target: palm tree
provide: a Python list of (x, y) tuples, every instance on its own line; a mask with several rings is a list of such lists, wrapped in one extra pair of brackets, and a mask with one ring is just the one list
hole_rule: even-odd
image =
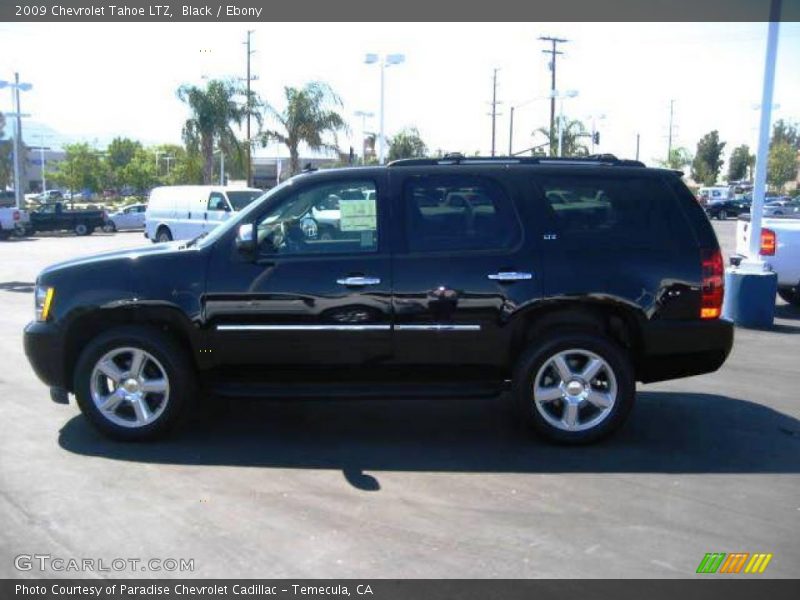
[[(581, 138), (587, 138), (591, 136), (583, 123), (578, 120), (571, 120), (566, 122), (562, 132), (562, 155), (566, 157), (573, 156), (585, 156), (589, 154), (588, 147), (581, 142)], [(557, 152), (558, 144), (558, 131), (557, 126), (550, 136), (550, 128), (542, 127), (534, 131), (534, 135), (538, 133), (549, 139), (550, 147), (551, 148), (550, 155), (555, 156)]]
[[(348, 129), (343, 119), (335, 110), (343, 105), (341, 100), (326, 83), (313, 80), (301, 88), (285, 87), (286, 107), (283, 111), (278, 111), (269, 104), (265, 104), (265, 110), (268, 117), (279, 125), (279, 129), (264, 130), (260, 134), (262, 145), (266, 146), (270, 140), (275, 140), (287, 146), (290, 156), (290, 169), (292, 176), (299, 171), (299, 144), (304, 143), (313, 151), (324, 149), (337, 150), (337, 131)], [(326, 134), (331, 134), (333, 139), (332, 143), (325, 140)]]
[[(241, 154), (241, 146), (232, 128), (232, 124), (240, 125), (248, 113), (248, 104), (246, 98), (240, 102), (238, 96), (246, 93), (230, 81), (211, 80), (205, 90), (192, 85), (182, 85), (177, 92), (179, 98), (191, 108), (192, 115), (183, 126), (183, 139), (190, 150), (199, 150), (203, 160), (203, 179), (206, 184), (212, 183), (215, 145), (219, 150), (227, 154)], [(250, 106), (254, 106), (251, 98)]]

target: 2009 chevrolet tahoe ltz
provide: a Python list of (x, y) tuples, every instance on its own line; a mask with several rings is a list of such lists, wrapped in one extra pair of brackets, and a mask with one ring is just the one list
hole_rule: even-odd
[(191, 408), (202, 387), (213, 397), (374, 397), (498, 395), (509, 382), (520, 420), (554, 442), (583, 443), (601, 438), (621, 426), (634, 404), (636, 381), (651, 382), (715, 371), (724, 363), (733, 343), (733, 325), (720, 317), (723, 294), (723, 261), (713, 228), (678, 174), (605, 155), (579, 159), (514, 158), (470, 159), (455, 155), (439, 159), (401, 160), (384, 167), (350, 168), (300, 174), (276, 187), (204, 237), (68, 261), (43, 270), (35, 286), (36, 319), (25, 328), (25, 350), (37, 374), (62, 402), (71, 391), (85, 416), (102, 432), (122, 440), (153, 438), (166, 432)]

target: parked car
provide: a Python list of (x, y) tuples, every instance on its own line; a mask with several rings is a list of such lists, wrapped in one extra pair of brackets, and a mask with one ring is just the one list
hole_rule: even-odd
[(25, 234), (30, 218), (27, 211), (13, 207), (0, 207), (0, 240), (5, 240), (14, 235), (21, 236)]
[(106, 225), (106, 229), (112, 231), (122, 231), (129, 230), (144, 229), (145, 223), (145, 213), (147, 206), (146, 204), (132, 204), (108, 216)]
[(261, 195), (263, 191), (253, 188), (237, 188), (222, 186), (170, 186), (156, 187), (150, 192), (145, 219), (145, 236), (154, 242), (165, 242), (175, 240), (188, 240), (213, 230), (216, 226), (225, 221), (234, 213), (240, 211), (256, 198)]
[(54, 190), (48, 190), (37, 195), (36, 200), (42, 203), (48, 203), (63, 200), (63, 193), (59, 190), (52, 189)]
[(766, 216), (776, 216), (791, 215), (800, 213), (800, 198), (792, 200), (790, 199), (772, 201), (764, 204), (763, 215)]
[(749, 211), (749, 204), (732, 200), (710, 201), (704, 208), (709, 218), (714, 218), (724, 220), (730, 217), (736, 217), (741, 213)]
[(102, 210), (66, 210), (62, 202), (56, 202), (51, 204), (44, 205), (30, 213), (30, 222), (28, 228), (29, 233), (48, 231), (72, 231), (78, 236), (91, 235), (95, 229), (102, 228), (106, 221), (106, 213)]
[[(89, 421), (107, 436), (136, 441), (163, 435), (191, 408), (201, 386), (217, 397), (324, 398), (498, 395), (509, 384), (520, 420), (549, 439), (567, 443), (590, 443), (620, 428), (634, 404), (636, 381), (652, 382), (711, 372), (723, 365), (733, 342), (733, 323), (720, 318), (723, 295), (723, 260), (712, 226), (677, 173), (607, 156), (563, 160), (546, 158), (471, 159), (450, 155), (444, 159), (404, 159), (383, 167), (329, 170), (298, 175), (268, 192), (202, 238), (72, 260), (46, 268), (36, 280), (36, 315), (23, 334), (26, 353), (36, 373), (61, 403), (72, 393)], [(337, 235), (321, 240), (309, 225), (315, 205), (332, 195), (340, 197)], [(478, 211), (468, 202), (443, 205), (453, 195), (481, 198)]]
[[(787, 302), (800, 307), (800, 216), (793, 218), (785, 216), (776, 218), (762, 218), (762, 229), (758, 255), (778, 277), (778, 295)], [(731, 259), (732, 264), (739, 264), (743, 259), (754, 258), (749, 248), (751, 233), (749, 214), (740, 217), (737, 223), (736, 246), (736, 254)]]

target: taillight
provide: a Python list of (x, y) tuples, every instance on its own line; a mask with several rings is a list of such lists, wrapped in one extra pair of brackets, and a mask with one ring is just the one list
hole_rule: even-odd
[(775, 255), (777, 241), (775, 232), (772, 229), (762, 228), (761, 232), (760, 247), (759, 254), (763, 256), (771, 256)]
[(20, 219), (20, 212), (18, 211), (14, 211), (12, 217), (14, 221), (19, 221)]
[(702, 275), (702, 289), (700, 319), (715, 319), (720, 316), (724, 297), (724, 271), (722, 255), (720, 249), (702, 249), (701, 253)]

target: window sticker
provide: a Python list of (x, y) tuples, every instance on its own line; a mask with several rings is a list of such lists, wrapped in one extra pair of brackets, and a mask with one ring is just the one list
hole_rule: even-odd
[(375, 199), (359, 199), (355, 200), (340, 200), (340, 231), (374, 231), (377, 229), (376, 212), (376, 204)]

